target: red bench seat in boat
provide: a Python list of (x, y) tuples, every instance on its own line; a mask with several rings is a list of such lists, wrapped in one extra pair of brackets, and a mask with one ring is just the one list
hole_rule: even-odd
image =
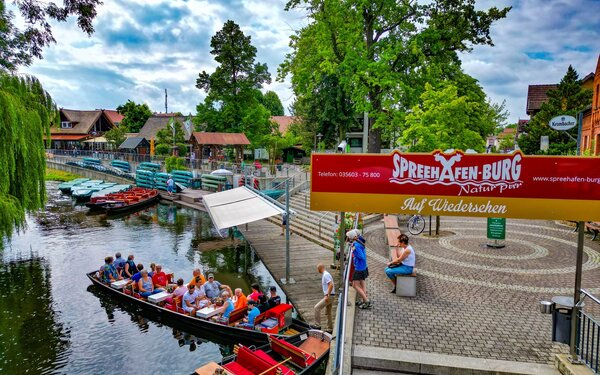
[[(270, 367), (274, 366), (279, 362), (274, 359), (267, 353), (260, 349), (258, 349), (252, 352), (255, 356), (256, 356), (268, 363)], [(281, 371), (283, 375), (290, 375), (295, 374), (295, 372), (289, 368), (284, 365), (279, 365), (278, 367)]]
[[(240, 346), (237, 355), (236, 360), (232, 362), (222, 365), (226, 370), (232, 372), (234, 375), (259, 374), (263, 373), (271, 367), (264, 361), (256, 356), (247, 348), (243, 346)], [(270, 374), (275, 375), (277, 368), (264, 374)]]
[(291, 360), (299, 366), (305, 368), (311, 365), (316, 359), (315, 357), (299, 348), (283, 340), (277, 338), (273, 336), (269, 336), (269, 339), (272, 350), (286, 358), (291, 357)]

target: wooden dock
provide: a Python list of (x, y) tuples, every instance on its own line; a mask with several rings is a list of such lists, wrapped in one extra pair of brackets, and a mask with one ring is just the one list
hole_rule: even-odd
[[(300, 316), (307, 322), (314, 323), (313, 307), (323, 296), (321, 285), (321, 276), (316, 269), (319, 262), (325, 265), (334, 278), (335, 289), (337, 294), (339, 286), (339, 274), (337, 270), (331, 270), (329, 266), (333, 261), (333, 252), (324, 248), (297, 235), (291, 235), (290, 240), (290, 277), (296, 282), (289, 284), (279, 283), (292, 304), (296, 307)], [(277, 281), (285, 278), (286, 259), (285, 254), (285, 236), (281, 236), (281, 230), (279, 226), (265, 220), (261, 220), (253, 223), (249, 223), (247, 229), (245, 225), (238, 227), (248, 242), (255, 250), (267, 268)], [(334, 322), (338, 301), (336, 297), (333, 304), (333, 314)], [(323, 310), (322, 325), (326, 324), (326, 318)]]

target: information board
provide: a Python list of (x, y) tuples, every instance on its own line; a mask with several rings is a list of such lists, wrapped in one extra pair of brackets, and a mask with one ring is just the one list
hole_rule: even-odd
[(487, 218), (487, 238), (493, 240), (505, 240), (506, 226), (506, 218)]
[(527, 156), (518, 151), (511, 154), (465, 154), (460, 151), (447, 154), (437, 151), (430, 154), (416, 153), (402, 153), (395, 151), (390, 154), (313, 154), (311, 168), (311, 209), (325, 211), (369, 212), (467, 216), (540, 219), (591, 220), (600, 221), (600, 164), (597, 158), (585, 157)]

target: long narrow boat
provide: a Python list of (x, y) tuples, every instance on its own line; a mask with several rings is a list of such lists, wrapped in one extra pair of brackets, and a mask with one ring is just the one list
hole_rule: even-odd
[(332, 339), (331, 335), (319, 330), (310, 330), (303, 333), (283, 338), (269, 336), (269, 344), (258, 348), (239, 345), (234, 346), (234, 355), (224, 358), (221, 363), (210, 362), (195, 370), (194, 375), (210, 375), (218, 373), (236, 375), (260, 374), (269, 375), (304, 375), (318, 372), (323, 373), (322, 366), (328, 356)]
[(58, 185), (58, 189), (63, 193), (67, 194), (71, 192), (71, 187), (76, 186), (86, 182), (90, 180), (89, 178), (78, 178), (67, 182), (64, 182)]
[(160, 196), (157, 189), (151, 189), (138, 188), (127, 191), (122, 199), (115, 198), (112, 202), (106, 204), (102, 207), (108, 215), (113, 215), (137, 211), (159, 200)]
[[(278, 315), (277, 319), (278, 325), (272, 329), (252, 330), (236, 327), (233, 323), (227, 324), (215, 322), (209, 319), (205, 319), (186, 315), (176, 310), (169, 309), (167, 305), (162, 306), (126, 293), (121, 289), (117, 289), (104, 283), (96, 277), (96, 271), (86, 274), (89, 279), (100, 289), (121, 300), (156, 315), (176, 320), (178, 325), (191, 333), (199, 333), (209, 331), (213, 334), (219, 334), (225, 339), (235, 342), (241, 342), (245, 344), (264, 344), (268, 342), (269, 335), (274, 335), (278, 337), (284, 337), (287, 335), (294, 335), (300, 332), (305, 332), (309, 330), (308, 324), (291, 318), (291, 310), (287, 310), (284, 314), (278, 314), (276, 310), (271, 314), (268, 313), (276, 308), (269, 310), (263, 314), (269, 315)], [(241, 315), (237, 314), (238, 321), (243, 318), (243, 311)], [(234, 316), (235, 310), (229, 320), (237, 320)], [(288, 306), (279, 305), (284, 309)]]

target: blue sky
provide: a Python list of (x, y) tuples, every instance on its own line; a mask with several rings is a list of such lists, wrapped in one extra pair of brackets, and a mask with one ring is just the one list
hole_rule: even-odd
[[(215, 67), (209, 45), (211, 36), (221, 28), (228, 18), (238, 23), (258, 50), (257, 61), (267, 63), (274, 82), (265, 88), (276, 91), (286, 107), (294, 100), (288, 82), (275, 82), (276, 69), (288, 51), (289, 36), (306, 22), (301, 11), (287, 12), (283, 10), (286, 0), (224, 0), (216, 1), (194, 0), (104, 0), (94, 24), (97, 31), (89, 38), (77, 29), (73, 21), (55, 26), (54, 31), (58, 43), (44, 50), (44, 59), (21, 71), (37, 75), (60, 107), (76, 109), (115, 108), (129, 99), (146, 103), (155, 111), (164, 111), (164, 88), (169, 91), (169, 110), (194, 114), (196, 104), (204, 99), (204, 93), (194, 87), (197, 74), (203, 70), (211, 73)], [(480, 81), (486, 93), (495, 102), (506, 100), (511, 122), (527, 117), (525, 113), (527, 85), (558, 82), (571, 64), (582, 77), (595, 70), (600, 48), (600, 0), (484, 0), (476, 2), (480, 8), (513, 5), (507, 18), (498, 22), (491, 31), (495, 46), (476, 46), (471, 53), (460, 55), (465, 71)]]

